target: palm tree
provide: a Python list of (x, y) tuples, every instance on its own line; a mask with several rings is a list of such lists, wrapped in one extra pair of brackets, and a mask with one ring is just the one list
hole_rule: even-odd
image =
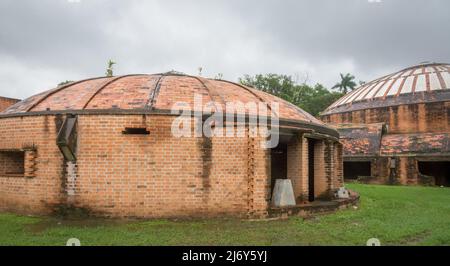
[(336, 89), (336, 88), (341, 92), (345, 94), (349, 93), (347, 92), (354, 90), (357, 85), (354, 81), (355, 77), (349, 73), (348, 73), (344, 76), (341, 72), (340, 77), (341, 75), (341, 82), (332, 87), (332, 89)]

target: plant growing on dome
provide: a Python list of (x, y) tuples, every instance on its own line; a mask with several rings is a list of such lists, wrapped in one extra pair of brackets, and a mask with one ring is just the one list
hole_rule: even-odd
[(58, 86), (62, 86), (73, 82), (72, 80), (65, 80), (67, 81), (60, 82), (58, 85)]
[(107, 64), (108, 64), (106, 72), (106, 76), (108, 77), (112, 77), (113, 75), (113, 66), (117, 63), (115, 62), (114, 61), (110, 59)]

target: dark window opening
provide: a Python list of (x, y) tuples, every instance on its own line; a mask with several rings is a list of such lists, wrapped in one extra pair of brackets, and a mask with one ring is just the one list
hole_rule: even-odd
[(419, 172), (423, 175), (431, 176), (434, 177), (435, 183), (435, 185), (440, 186), (450, 187), (450, 161), (438, 161), (434, 162), (418, 162), (418, 164)]
[(276, 179), (286, 179), (287, 177), (287, 144), (280, 143), (277, 147), (271, 149), (271, 184), (272, 192), (275, 185)]
[(311, 139), (308, 139), (308, 192), (309, 190), (308, 200), (311, 202), (315, 200), (315, 196), (314, 175), (315, 177), (314, 168), (315, 163), (314, 161), (315, 153), (314, 155), (315, 145), (315, 140)]
[(0, 176), (15, 177), (15, 176), (20, 177), (24, 176), (24, 161), (25, 153), (22, 151), (0, 151)]
[(151, 133), (145, 128), (125, 128), (125, 130), (121, 133), (125, 134), (134, 135), (148, 135)]
[(355, 180), (359, 178), (357, 177), (367, 177), (371, 176), (371, 162), (367, 161), (363, 162), (359, 161), (361, 162), (344, 162), (344, 178), (346, 179)]

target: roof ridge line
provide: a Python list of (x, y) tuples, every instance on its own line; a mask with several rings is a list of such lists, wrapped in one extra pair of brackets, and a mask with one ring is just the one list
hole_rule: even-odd
[[(155, 84), (151, 95), (150, 96), (148, 101), (144, 107), (144, 108), (149, 109), (147, 108), (153, 109), (154, 107), (155, 100), (157, 93), (159, 96), (159, 92), (162, 80), (166, 75), (163, 73), (161, 73), (157, 80)], [(150, 74), (149, 76), (151, 76)]]
[(254, 92), (252, 91), (247, 87), (241, 84), (234, 82), (226, 80), (218, 79), (213, 79), (219, 81), (220, 81), (231, 84), (238, 86), (244, 89), (249, 92), (249, 93), (253, 95), (262, 102), (265, 103), (268, 108), (275, 116), (279, 117), (279, 114), (275, 113), (272, 109), (270, 105), (261, 97)]
[(88, 100), (84, 105), (82, 108), (82, 110), (86, 109), (86, 108), (90, 103), (104, 88), (118, 80), (126, 77), (135, 76), (142, 76), (146, 74), (128, 74), (130, 75), (126, 75), (114, 77), (110, 80), (106, 82), (101, 86), (100, 87)]
[(207, 91), (210, 98), (211, 99), (214, 106), (216, 110), (217, 112), (218, 110), (218, 109), (215, 103), (215, 101), (211, 93), (211, 90), (210, 89), (206, 84), (200, 77), (195, 76), (185, 75), (187, 76), (195, 79), (199, 81)]
[(82, 80), (71, 82), (67, 84), (60, 87), (56, 87), (55, 89), (51, 90), (43, 96), (28, 108), (27, 108), (25, 112), (29, 112), (41, 103), (46, 99), (52, 95), (61, 91), (72, 86), (88, 81), (104, 78), (106, 77), (96, 77), (94, 78), (90, 78)]

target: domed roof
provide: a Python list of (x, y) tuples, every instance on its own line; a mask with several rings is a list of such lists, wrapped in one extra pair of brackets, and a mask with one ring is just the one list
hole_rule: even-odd
[[(175, 103), (184, 102), (185, 106), (179, 104), (179, 109), (184, 109), (188, 104), (192, 111), (203, 111), (194, 109), (194, 95), (200, 95), (203, 105), (213, 101), (212, 110), (225, 112), (226, 103), (239, 101), (245, 104), (249, 102), (264, 103), (272, 112), (271, 116), (283, 119), (323, 125), (325, 124), (298, 107), (279, 98), (256, 89), (228, 81), (186, 75), (174, 72), (160, 74), (141, 74), (112, 77), (100, 77), (73, 82), (36, 95), (22, 101), (12, 106), (0, 114), (2, 116), (31, 115), (45, 113), (74, 112), (116, 113), (114, 112), (145, 113), (159, 111), (170, 111)], [(269, 108), (271, 102), (279, 102), (279, 114)], [(246, 114), (253, 115), (250, 111), (246, 109)]]
[(410, 67), (402, 70), (366, 83), (347, 94), (334, 103), (323, 112), (322, 115), (352, 111), (364, 109), (414, 103), (426, 101), (436, 101), (450, 99), (450, 94), (448, 90), (450, 89), (450, 64), (429, 63), (425, 63)]

